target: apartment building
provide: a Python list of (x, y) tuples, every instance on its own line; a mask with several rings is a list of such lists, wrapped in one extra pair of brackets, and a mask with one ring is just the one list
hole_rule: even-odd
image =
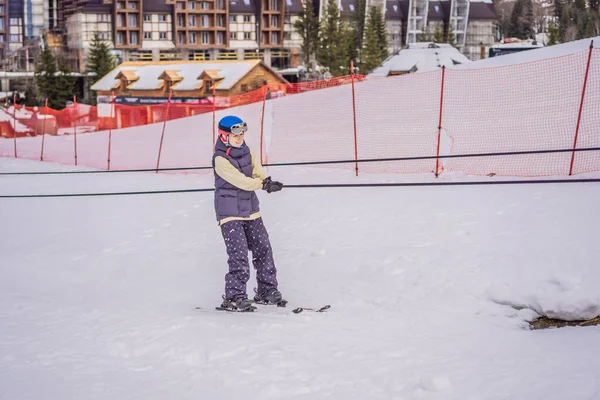
[[(408, 44), (420, 42), (424, 33), (432, 38), (434, 32), (437, 26), (447, 33), (451, 25), (454, 31), (454, 40), (458, 49), (471, 60), (476, 60), (480, 58), (481, 48), (488, 48), (496, 42), (498, 25), (493, 3), (479, 1), (459, 0), (444, 0), (440, 1), (420, 0), (386, 0), (384, 6), (374, 0), (367, 0), (367, 7), (372, 4), (383, 6), (388, 38), (389, 53), (397, 52)], [(352, 21), (355, 11), (356, 0), (338, 0), (342, 17)]]
[(58, 0), (0, 0), (0, 59), (10, 71), (23, 68), (33, 60), (29, 55), (29, 49), (33, 47), (39, 47), (39, 40), (42, 34), (56, 25), (58, 14)]
[(262, 59), (267, 65), (280, 68), (287, 66), (290, 58), (290, 50), (286, 49), (284, 41), (291, 36), (291, 27), (286, 24), (286, 4), (302, 4), (297, 0), (61, 0), (59, 10), (61, 25), (66, 27), (64, 35), (71, 53), (69, 58), (71, 67), (78, 71), (85, 70), (86, 58), (94, 32), (98, 31), (111, 47), (118, 61), (234, 60), (249, 59)]

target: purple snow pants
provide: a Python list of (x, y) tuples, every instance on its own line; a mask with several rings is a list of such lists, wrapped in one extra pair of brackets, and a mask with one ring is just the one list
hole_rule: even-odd
[(250, 274), (248, 251), (252, 251), (253, 259), (253, 265), (257, 272), (258, 293), (262, 293), (271, 288), (277, 288), (276, 270), (268, 234), (261, 218), (249, 221), (233, 220), (220, 226), (225, 243), (228, 256), (229, 273), (225, 275), (225, 299), (247, 298), (246, 287)]

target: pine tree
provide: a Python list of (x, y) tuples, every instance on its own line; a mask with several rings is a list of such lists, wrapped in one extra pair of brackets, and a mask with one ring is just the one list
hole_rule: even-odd
[(554, 45), (558, 43), (560, 38), (559, 34), (559, 30), (555, 23), (552, 21), (549, 22), (548, 31), (548, 46), (550, 46)]
[(364, 70), (367, 72), (378, 66), (381, 62), (387, 58), (388, 54), (388, 47), (385, 23), (381, 9), (377, 6), (370, 6), (369, 13), (365, 30), (365, 41), (362, 60), (364, 64)]
[(510, 22), (508, 35), (511, 37), (515, 37), (521, 39), (528, 39), (536, 37), (533, 27), (535, 22), (534, 19), (533, 5), (531, 0), (517, 0), (514, 5), (510, 19)]
[(440, 25), (436, 25), (433, 35), (433, 41), (436, 43), (444, 43), (443, 31), (441, 26)]
[(74, 94), (75, 96), (76, 80), (72, 75), (72, 71), (68, 69), (66, 61), (64, 57), (57, 57), (58, 73), (56, 79), (56, 103), (60, 104), (59, 108), (64, 108), (67, 102), (73, 100)]
[(115, 68), (115, 62), (114, 58), (110, 53), (110, 48), (106, 41), (103, 40), (99, 32), (95, 32), (93, 39), (91, 43), (86, 67), (86, 73), (95, 75), (88, 78), (91, 86)]
[(51, 99), (55, 94), (55, 86), (56, 74), (58, 70), (54, 53), (46, 45), (44, 48), (39, 57), (36, 67), (35, 78), (40, 96), (44, 99)]
[(355, 12), (353, 16), (353, 20), (354, 30), (353, 34), (354, 38), (353, 42), (355, 48), (358, 49), (358, 55), (360, 58), (360, 53), (363, 46), (364, 33), (365, 29), (366, 9), (366, 0), (356, 0), (355, 8)]
[(449, 44), (454, 47), (456, 47), (457, 43), (456, 42), (456, 37), (455, 30), (453, 24), (449, 24), (446, 36), (446, 38), (445, 42)]
[(320, 24), (319, 37), (319, 42), (316, 53), (318, 62), (323, 66), (328, 68), (330, 73), (334, 76), (339, 76), (347, 73), (349, 66), (347, 35), (347, 29), (340, 16), (340, 11), (335, 0), (329, 0), (324, 11), (322, 20)]
[(302, 9), (299, 14), (297, 19), (294, 24), (294, 28), (302, 39), (301, 49), (303, 53), (305, 65), (309, 65), (310, 61), (314, 56), (318, 43), (319, 37), (319, 25), (318, 18), (315, 14), (312, 0), (306, 0), (303, 5)]
[(431, 41), (430, 36), (429, 29), (424, 26), (419, 36), (419, 42), (429, 42)]

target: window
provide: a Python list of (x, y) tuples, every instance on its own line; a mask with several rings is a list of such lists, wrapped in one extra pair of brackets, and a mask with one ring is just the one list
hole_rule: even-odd
[(196, 19), (195, 15), (189, 15), (188, 18), (188, 26), (191, 27), (195, 27), (196, 25)]
[(217, 15), (217, 26), (220, 27), (224, 27), (225, 25), (224, 15)]
[(231, 23), (235, 23), (236, 21), (236, 17), (235, 15), (231, 15), (229, 16), (229, 20)]
[(217, 44), (224, 44), (225, 40), (224, 33), (222, 32), (217, 32)]
[(190, 32), (189, 35), (189, 43), (192, 44), (196, 44), (196, 33), (194, 32)]
[(209, 27), (210, 25), (209, 21), (209, 17), (207, 15), (203, 15), (201, 20), (202, 22), (201, 26), (204, 27)]
[(163, 14), (159, 14), (158, 17), (158, 21), (161, 22), (166, 22), (167, 20), (167, 15)]
[(235, 32), (230, 32), (229, 38), (232, 40), (236, 40), (237, 38), (237, 33)]
[(176, 7), (178, 10), (182, 10), (183, 8), (183, 3), (179, 2), (178, 2), (176, 6)]
[(134, 15), (129, 15), (129, 19), (128, 22), (129, 22), (128, 26), (131, 27), (137, 27), (137, 15), (133, 14)]
[(14, 42), (20, 42), (20, 40), (19, 35), (10, 35), (10, 42), (16, 43)]
[(0, 5), (0, 13), (5, 13), (5, 7), (4, 5)]
[(208, 44), (210, 43), (209, 38), (209, 33), (207, 32), (202, 32), (202, 44)]
[(125, 7), (125, 3), (120, 1), (116, 3), (116, 9), (124, 9)]
[(18, 25), (19, 23), (19, 19), (17, 18), (10, 18), (10, 25)]
[(0, 34), (0, 43), (4, 43), (5, 39), (4, 40), (4, 35), (2, 34)]
[(224, 0), (217, 0), (216, 7), (216, 8), (220, 10), (224, 10), (225, 9), (225, 5)]
[(159, 39), (162, 40), (166, 40), (167, 38), (167, 33), (165, 32), (159, 32)]
[(248, 85), (246, 84), (242, 84), (241, 87), (241, 91), (243, 92), (247, 92), (248, 90)]
[(151, 20), (151, 15), (149, 14), (144, 14), (143, 19), (144, 22), (150, 22)]
[(3, 17), (1, 18), (0, 19), (0, 30), (5, 30), (5, 24), (4, 20), (5, 21)]
[(183, 14), (179, 14), (177, 17), (177, 23), (178, 27), (184, 27), (184, 16)]
[(246, 40), (250, 40), (251, 38), (251, 33), (249, 32), (244, 32), (244, 39)]
[(271, 16), (271, 27), (277, 27), (279, 26), (278, 17), (279, 16)]
[(392, 40), (395, 41), (399, 39), (399, 35), (395, 34), (392, 35)]
[(196, 4), (194, 0), (190, 0), (189, 2), (188, 0), (188, 9), (196, 9)]
[(178, 41), (180, 44), (184, 44), (186, 43), (185, 38), (185, 34), (183, 32), (179, 32), (178, 35)]
[(108, 14), (98, 14), (97, 17), (97, 22), (107, 22), (108, 20)]
[(101, 33), (101, 37), (105, 40), (110, 40), (110, 33), (108, 32), (103, 32), (105, 33)]
[(209, 10), (210, 8), (210, 4), (207, 2), (202, 2), (201, 5), (201, 9), (204, 10)]
[(129, 2), (128, 4), (128, 8), (131, 9), (137, 9), (137, 3), (133, 2)]
[(146, 40), (150, 40), (152, 39), (152, 35), (151, 32), (144, 32), (144, 39)]
[(138, 32), (129, 32), (129, 44), (132, 45), (137, 45), (138, 43)]
[(278, 33), (276, 32), (271, 32), (271, 40), (270, 44), (278, 44)]
[(124, 43), (124, 33), (122, 32), (117, 32), (116, 41), (118, 45), (123, 45)]
[(124, 22), (124, 15), (122, 14), (118, 14), (117, 17), (117, 27), (123, 27), (125, 25)]
[(243, 17), (243, 21), (246, 22), (251, 22), (251, 16), (249, 15), (244, 15)]
[(270, 10), (273, 11), (274, 11), (278, 10), (278, 0), (271, 0), (270, 4), (271, 6)]

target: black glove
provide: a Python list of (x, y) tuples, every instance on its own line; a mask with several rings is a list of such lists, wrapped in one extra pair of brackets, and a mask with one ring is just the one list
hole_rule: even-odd
[(266, 191), (269, 193), (280, 191), (284, 185), (280, 182), (276, 181), (272, 181), (271, 177), (268, 177), (262, 181), (262, 189)]

